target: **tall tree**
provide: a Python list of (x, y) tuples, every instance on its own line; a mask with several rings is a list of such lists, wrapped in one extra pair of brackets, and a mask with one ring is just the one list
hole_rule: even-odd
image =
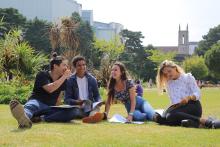
[(155, 80), (157, 71), (157, 64), (153, 61), (148, 58), (151, 56), (152, 56), (152, 50), (154, 50), (156, 49), (152, 46), (154, 45), (147, 45), (149, 46), (145, 47), (145, 51), (147, 55), (147, 56), (145, 60), (145, 64), (144, 68), (145, 66), (144, 73), (145, 73), (144, 78), (145, 81), (149, 81), (150, 79)]
[(77, 33), (79, 37), (79, 45), (78, 49), (81, 55), (85, 56), (88, 60), (90, 59), (90, 55), (91, 55), (94, 48), (93, 43), (94, 45), (94, 34), (92, 29), (89, 23), (88, 22), (84, 22), (82, 20), (78, 29), (77, 28)]
[(4, 27), (5, 28), (0, 27), (1, 36), (0, 37), (3, 37), (4, 34), (8, 32), (13, 28), (18, 28), (23, 29), (26, 23), (26, 18), (20, 13), (19, 12), (17, 9), (11, 8), (0, 8), (0, 16), (1, 20), (3, 17)]
[(123, 40), (125, 40), (125, 48), (124, 52), (120, 55), (120, 61), (122, 61), (126, 66), (133, 76), (139, 79), (143, 79), (147, 80), (149, 77), (146, 73), (147, 68), (149, 61), (147, 58), (149, 55), (149, 53), (145, 50), (149, 48), (147, 48), (145, 49), (142, 44), (142, 40), (144, 37), (141, 32), (136, 32), (130, 31), (126, 29), (127, 30), (123, 30), (121, 33)]
[(212, 72), (214, 77), (220, 78), (220, 68), (219, 64), (220, 60), (220, 42), (219, 42), (215, 44), (211, 47), (211, 49), (206, 52), (205, 57), (205, 62), (210, 71)]
[(29, 21), (28, 20), (26, 27), (26, 31), (24, 37), (24, 39), (28, 41), (33, 48), (35, 48), (35, 50), (39, 52), (40, 51), (49, 54), (51, 51), (51, 47), (49, 39), (49, 28), (50, 28), (52, 24), (47, 22), (47, 21), (40, 20), (37, 18), (34, 19)]
[(0, 37), (3, 36), (4, 32), (8, 31), (7, 30), (7, 29), (3, 20), (4, 18), (4, 17), (3, 15), (1, 19), (0, 17)]
[(62, 51), (66, 57), (70, 60), (74, 56), (78, 54), (79, 54), (83, 56), (88, 60), (89, 66), (94, 66), (93, 61), (95, 65), (99, 64), (99, 63), (96, 57), (100, 54), (100, 51), (94, 48), (94, 33), (89, 23), (83, 21), (78, 13), (74, 12), (71, 16), (70, 18), (64, 18), (61, 20), (61, 24), (53, 24), (52, 28), (50, 30), (50, 39), (51, 45), (53, 50), (56, 51), (60, 48), (62, 48)]
[(99, 51), (94, 48), (94, 42), (95, 42), (93, 29), (87, 21), (83, 21), (78, 13), (74, 12), (71, 17), (75, 22), (79, 23), (79, 27), (76, 30), (76, 32), (79, 38), (79, 44), (78, 49), (80, 54), (84, 56), (88, 61), (89, 64), (93, 66), (96, 66), (97, 62), (96, 58), (94, 58), (94, 56), (97, 57), (98, 54), (99, 56)]
[(220, 25), (219, 25), (215, 27), (210, 29), (208, 33), (208, 34), (203, 36), (203, 41), (202, 39), (199, 43), (198, 49), (197, 47), (196, 52), (198, 55), (205, 55), (206, 51), (207, 51), (215, 44), (220, 40)]
[(59, 24), (54, 23), (50, 29), (50, 32), (49, 37), (52, 48), (52, 52), (55, 51), (57, 51), (57, 49), (62, 48), (62, 52), (70, 62), (74, 56), (78, 54), (79, 54), (78, 48), (79, 44), (79, 37), (76, 31), (79, 26), (79, 22), (78, 22), (74, 20), (70, 17), (65, 17), (61, 19), (61, 23)]

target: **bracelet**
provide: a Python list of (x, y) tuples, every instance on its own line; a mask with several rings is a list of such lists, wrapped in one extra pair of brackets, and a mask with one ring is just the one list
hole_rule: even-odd
[(133, 112), (129, 112), (129, 115), (132, 116), (134, 115)]

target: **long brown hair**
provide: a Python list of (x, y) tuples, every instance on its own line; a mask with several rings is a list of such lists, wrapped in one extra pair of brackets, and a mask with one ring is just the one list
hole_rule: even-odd
[[(113, 101), (114, 97), (115, 90), (114, 89), (116, 82), (116, 81), (112, 76), (111, 74), (110, 77), (110, 78), (108, 86), (108, 97), (112, 99), (110, 100)], [(123, 63), (119, 62), (115, 62), (112, 67), (116, 65), (120, 68), (121, 74), (121, 80), (125, 81), (125, 80), (129, 79), (128, 78), (127, 74), (126, 69)]]
[(179, 73), (185, 73), (183, 69), (178, 65), (173, 62), (173, 61), (166, 60), (162, 62), (159, 67), (158, 70), (156, 79), (158, 90), (162, 91), (162, 90), (166, 88), (167, 82), (167, 77), (164, 75), (163, 70), (166, 66), (167, 67), (176, 68), (176, 71)]

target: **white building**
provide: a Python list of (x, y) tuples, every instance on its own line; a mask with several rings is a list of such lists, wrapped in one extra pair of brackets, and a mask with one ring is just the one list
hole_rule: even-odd
[(55, 21), (62, 17), (67, 16), (71, 16), (72, 13), (75, 12), (79, 13), (81, 17), (82, 5), (73, 0), (0, 0), (0, 8), (9, 8), (11, 7), (16, 9), (28, 19), (32, 19), (36, 17), (37, 17), (40, 19), (46, 20), (52, 22), (50, 21)]
[(92, 27), (93, 25), (93, 21), (94, 23), (93, 16), (93, 10), (82, 10), (82, 17), (81, 15), (82, 19), (82, 20), (87, 21)]
[(35, 19), (33, 18), (37, 17), (40, 19), (46, 20), (50, 22), (58, 21), (61, 18), (67, 16), (71, 16), (72, 13), (77, 12), (81, 16), (84, 21), (88, 21), (90, 25), (94, 27), (94, 31), (97, 38), (99, 39), (103, 39), (107, 41), (111, 40), (113, 38), (120, 33), (123, 28), (122, 24), (111, 22), (113, 23), (110, 23), (94, 22), (93, 17), (93, 10), (82, 10), (82, 5), (78, 3), (74, 0), (0, 0), (0, 8), (13, 8), (18, 9), (18, 11), (28, 19)]
[(109, 23), (98, 22), (93, 20), (93, 11), (91, 10), (82, 10), (82, 20), (89, 22), (89, 23), (94, 29), (95, 34), (96, 38), (101, 39), (99, 40), (103, 40), (110, 41), (110, 40), (115, 38), (115, 36), (119, 35), (119, 34), (123, 29), (123, 25), (122, 25), (118, 23), (113, 22)]
[(193, 55), (195, 52), (196, 48), (198, 48), (198, 42), (189, 42), (189, 55)]
[(119, 34), (123, 29), (123, 25), (122, 25), (118, 23), (113, 22), (109, 23), (96, 22), (95, 21), (93, 26), (95, 30), (95, 34), (98, 39), (102, 39), (107, 41), (111, 41), (110, 40), (115, 38), (115, 36), (119, 35)]

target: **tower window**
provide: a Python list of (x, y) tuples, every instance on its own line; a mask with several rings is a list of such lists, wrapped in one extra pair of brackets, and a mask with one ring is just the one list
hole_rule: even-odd
[(182, 39), (182, 44), (185, 44), (185, 38), (183, 34)]

